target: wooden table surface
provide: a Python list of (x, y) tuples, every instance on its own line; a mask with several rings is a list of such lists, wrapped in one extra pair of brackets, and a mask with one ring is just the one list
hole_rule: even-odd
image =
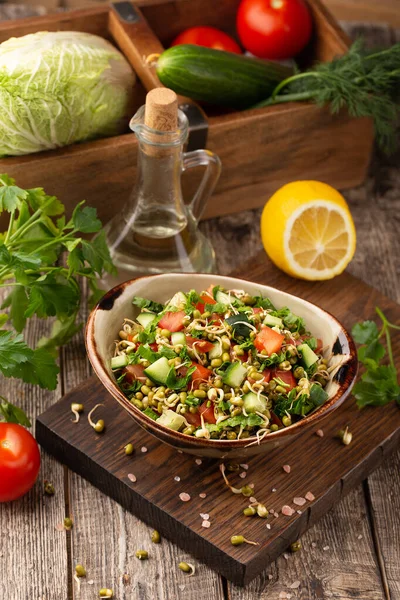
[[(392, 456), (361, 486), (350, 494), (302, 538), (303, 550), (280, 558), (246, 589), (236, 587), (202, 564), (196, 564), (196, 575), (189, 578), (176, 568), (180, 560), (191, 561), (191, 557), (164, 539), (160, 545), (152, 545), (149, 540), (150, 529), (82, 479), (43, 453), (40, 478), (33, 490), (21, 500), (0, 507), (1, 538), (0, 553), (0, 598), (6, 600), (88, 600), (96, 598), (101, 587), (112, 587), (116, 600), (276, 600), (284, 599), (313, 600), (400, 600), (400, 454)], [(389, 158), (376, 154), (372, 161), (370, 173), (365, 185), (345, 193), (357, 226), (358, 248), (349, 271), (400, 303), (400, 152)], [(60, 353), (61, 374), (57, 391), (46, 392), (17, 381), (2, 379), (1, 394), (23, 407), (33, 418), (90, 375), (90, 371), (81, 334)], [(225, 274), (237, 268), (260, 249), (259, 224), (260, 210), (204, 222), (201, 227), (213, 242), (217, 251), (219, 272)], [(371, 43), (387, 45), (400, 38), (400, 34), (384, 26), (352, 27), (348, 28), (353, 35), (363, 32)], [(32, 344), (44, 333), (44, 324), (36, 320), (27, 333), (27, 340)], [(78, 562), (86, 566), (88, 576), (79, 586), (71, 577)], [(56, 529), (66, 516), (73, 516), (75, 523), (71, 533)], [(142, 563), (133, 556), (138, 548), (151, 549), (151, 559)], [(43, 482), (46, 478), (54, 484), (56, 492), (54, 497), (43, 496)], [(9, 16), (9, 7), (0, 9), (0, 18)], [(82, 310), (82, 320), (88, 313)]]

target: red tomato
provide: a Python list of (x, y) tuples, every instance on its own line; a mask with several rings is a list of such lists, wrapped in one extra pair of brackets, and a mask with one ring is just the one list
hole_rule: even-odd
[(253, 314), (257, 314), (258, 313), (263, 312), (263, 309), (259, 307), (254, 307), (252, 308)]
[(266, 350), (267, 354), (270, 355), (274, 353), (278, 353), (280, 350), (284, 339), (284, 335), (278, 333), (269, 327), (267, 326), (263, 326), (257, 335), (254, 340), (254, 344), (258, 351)]
[(40, 455), (37, 443), (32, 435), (24, 428), (20, 425), (12, 423), (0, 423), (0, 502), (6, 502), (14, 500), (22, 496), (30, 490), (34, 484), (38, 475), (40, 464)]
[(204, 353), (209, 351), (214, 347), (213, 343), (207, 340), (201, 340), (187, 335), (186, 338), (187, 345), (192, 348), (195, 342), (195, 348), (196, 350)]
[(206, 312), (205, 311), (205, 304), (216, 304), (216, 302), (212, 296), (212, 294), (206, 293), (201, 295), (200, 297), (202, 301), (203, 302), (198, 302), (195, 307), (198, 310), (202, 313)]
[(241, 54), (242, 50), (235, 40), (221, 30), (211, 27), (201, 26), (203, 27), (193, 27), (184, 31), (175, 38), (171, 45), (172, 46), (183, 44), (192, 44), (211, 48), (217, 50), (222, 50), (239, 54)]
[[(317, 354), (320, 353), (323, 347), (323, 340), (319, 338), (317, 338), (317, 345), (315, 350), (314, 350)], [(295, 341), (295, 345), (297, 346), (303, 343), (304, 343), (305, 340), (310, 338), (310, 336), (302, 336)]]
[(268, 383), (270, 381), (272, 374), (270, 369), (265, 369), (262, 373), (264, 377), (264, 379), (262, 380), (264, 383)]
[(196, 368), (191, 377), (192, 382), (200, 384), (202, 382), (207, 381), (212, 372), (211, 370), (197, 363), (193, 362), (192, 362), (191, 366), (197, 367)]
[(146, 380), (146, 376), (144, 373), (144, 369), (143, 365), (139, 364), (131, 364), (126, 366), (124, 370), (125, 376), (124, 381), (131, 384), (138, 379), (143, 382)]
[(290, 58), (297, 55), (306, 45), (310, 41), (312, 30), (312, 20), (310, 12), (304, 0), (242, 0), (237, 13), (237, 30), (240, 40), (245, 48), (257, 57), (276, 60)]
[(187, 420), (189, 424), (196, 426), (194, 427), (199, 427), (201, 424), (200, 413), (198, 412), (194, 414), (193, 414), (188, 411), (184, 415), (185, 419)]
[(199, 408), (199, 414), (204, 416), (203, 417), (205, 422), (215, 424), (216, 422), (215, 416), (214, 413), (214, 406), (212, 403), (210, 407), (207, 407), (208, 400), (207, 400), (203, 402), (203, 403)]
[(287, 392), (293, 389), (297, 384), (297, 382), (293, 375), (292, 371), (286, 371), (277, 369), (273, 369), (271, 374), (272, 378), (277, 377), (281, 379), (284, 383), (289, 385), (290, 387), (285, 388)]
[(183, 320), (186, 315), (184, 311), (179, 311), (175, 312), (168, 312), (163, 315), (158, 324), (161, 329), (165, 329), (171, 332), (176, 332), (182, 330), (184, 327), (184, 322)]

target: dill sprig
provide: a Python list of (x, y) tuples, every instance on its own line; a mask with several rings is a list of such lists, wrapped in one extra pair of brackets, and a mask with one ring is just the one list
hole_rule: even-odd
[(347, 54), (336, 58), (332, 62), (320, 63), (305, 72), (299, 72), (279, 83), (270, 98), (258, 104), (257, 107), (266, 106), (287, 102), (311, 100), (320, 106), (329, 105), (332, 114), (339, 112), (342, 108), (346, 108), (352, 117), (369, 117), (373, 119), (377, 142), (388, 153), (396, 148), (396, 119), (399, 113), (398, 99), (400, 86), (400, 42), (387, 49), (376, 51), (365, 50), (363, 39), (359, 39), (352, 45)]

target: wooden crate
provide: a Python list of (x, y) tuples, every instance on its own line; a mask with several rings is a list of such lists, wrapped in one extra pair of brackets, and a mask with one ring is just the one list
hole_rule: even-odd
[[(279, 186), (296, 179), (319, 179), (341, 189), (359, 185), (366, 175), (373, 139), (372, 123), (367, 119), (351, 119), (345, 111), (332, 117), (328, 110), (306, 103), (292, 103), (280, 106), (236, 112), (217, 113), (214, 109), (207, 115), (209, 124), (207, 147), (220, 155), (223, 166), (221, 179), (204, 216), (208, 218), (261, 206)], [(82, 198), (97, 208), (104, 223), (119, 210), (127, 199), (135, 179), (137, 144), (133, 133), (128, 132), (123, 135), (74, 145), (56, 150), (19, 157), (0, 159), (0, 171), (15, 177), (21, 187), (43, 186), (49, 193), (57, 195), (66, 205), (69, 211)], [(138, 31), (120, 20), (114, 6), (101, 5), (91, 8), (40, 17), (0, 23), (0, 42), (40, 30), (72, 30), (90, 32), (110, 39), (119, 46), (138, 73), (147, 89), (160, 84), (153, 70), (143, 68), (142, 54), (158, 51), (169, 44), (175, 35), (187, 27), (201, 24), (219, 27), (234, 34), (235, 16), (239, 0), (171, 0), (142, 5), (143, 18)], [(327, 61), (347, 50), (348, 40), (326, 8), (317, 0), (308, 0), (314, 21), (313, 40), (300, 58), (303, 67), (317, 61)], [(184, 185), (188, 197), (197, 178), (195, 173)]]

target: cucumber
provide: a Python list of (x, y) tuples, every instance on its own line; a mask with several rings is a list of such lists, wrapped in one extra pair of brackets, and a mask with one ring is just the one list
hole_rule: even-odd
[(112, 356), (111, 363), (111, 367), (113, 370), (118, 369), (125, 367), (128, 363), (128, 359), (127, 355), (121, 355), (113, 357)]
[(194, 45), (178, 45), (170, 48), (162, 53), (158, 59), (157, 66), (157, 74), (163, 85), (184, 96), (214, 105), (247, 108), (260, 101), (269, 97), (278, 83), (293, 74), (293, 69), (276, 63)]
[(214, 359), (219, 358), (222, 356), (223, 352), (222, 348), (222, 344), (217, 341), (217, 342), (214, 343), (213, 347), (208, 353), (208, 355), (210, 360)]
[(297, 347), (297, 348), (299, 352), (300, 352), (302, 357), (302, 361), (306, 369), (307, 368), (308, 368), (318, 361), (318, 357), (310, 347), (306, 344), (302, 344)]
[(148, 312), (148, 313), (143, 312), (138, 315), (136, 319), (139, 323), (140, 324), (145, 328), (155, 319), (156, 315), (153, 313)]
[(168, 308), (171, 307), (179, 309), (177, 310), (181, 310), (185, 307), (187, 298), (183, 292), (179, 291), (174, 295), (168, 303)]
[(167, 381), (168, 375), (171, 369), (171, 367), (168, 362), (168, 359), (164, 356), (157, 360), (144, 370), (144, 373), (155, 383), (162, 385), (166, 385)]
[(168, 409), (158, 418), (157, 418), (156, 422), (162, 425), (175, 431), (177, 431), (184, 425), (185, 421), (183, 416), (169, 409)]
[(264, 320), (263, 324), (268, 326), (271, 327), (276, 327), (283, 328), (283, 320), (278, 317), (268, 314), (267, 315)]
[(267, 400), (264, 396), (255, 394), (255, 393), (250, 392), (243, 396), (244, 408), (247, 413), (252, 413), (259, 412), (263, 413), (267, 408)]
[(216, 293), (215, 300), (219, 303), (226, 305), (230, 305), (235, 298), (231, 297), (227, 294), (219, 290)]
[(186, 338), (185, 334), (182, 332), (173, 332), (171, 335), (171, 341), (174, 346), (179, 345), (185, 346), (187, 345)]
[(240, 387), (244, 380), (248, 369), (239, 362), (233, 362), (227, 369), (224, 374), (222, 378), (223, 383), (229, 386), (234, 388), (236, 387)]

